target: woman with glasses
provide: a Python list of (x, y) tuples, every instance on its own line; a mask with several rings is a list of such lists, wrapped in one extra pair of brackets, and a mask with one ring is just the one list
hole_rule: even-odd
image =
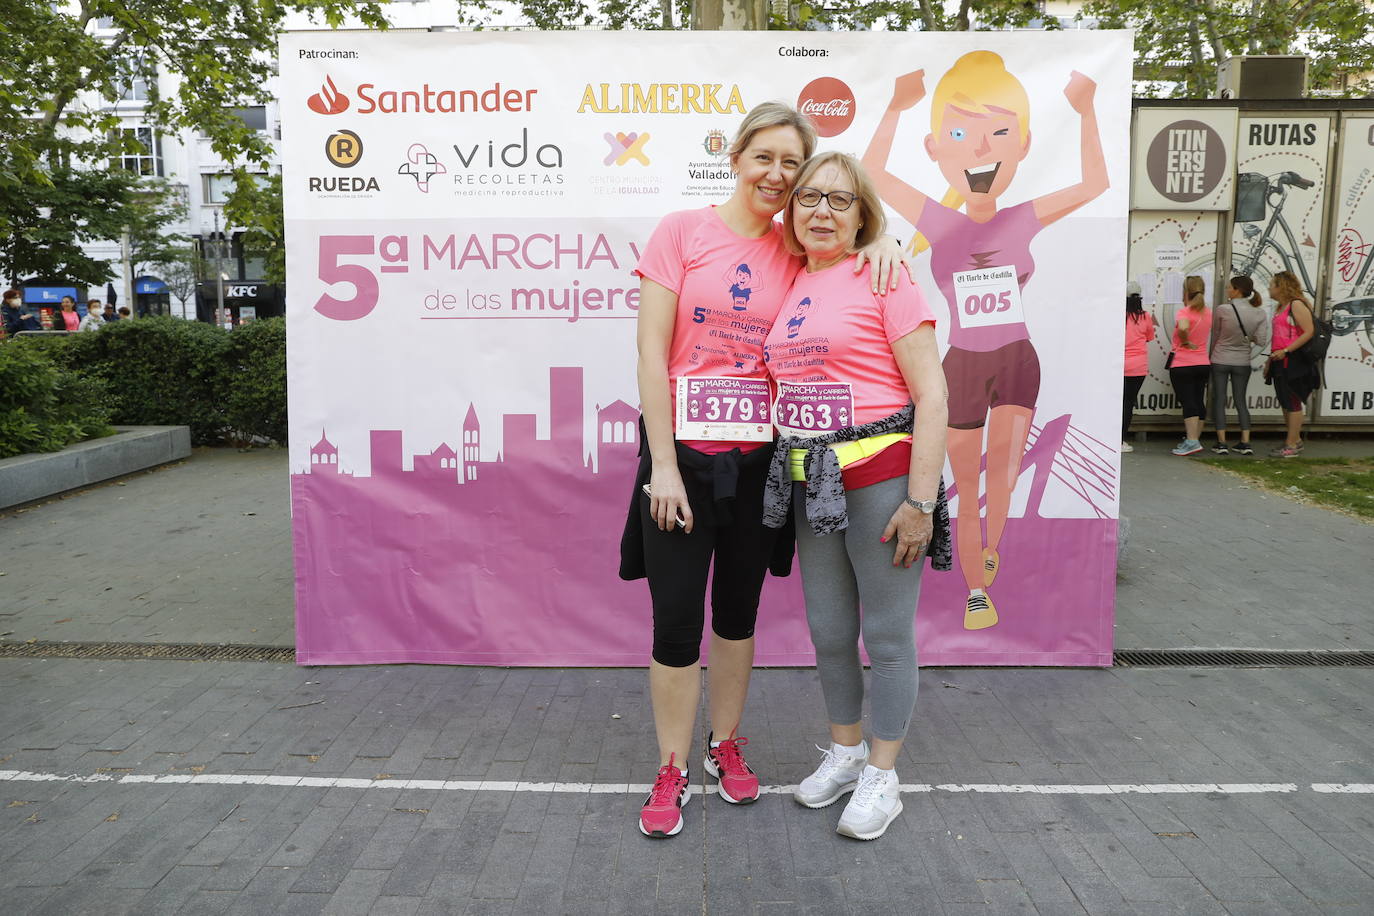
[[(642, 412), (640, 461), (622, 545), (621, 578), (648, 578), (653, 614), (653, 647), (648, 676), (659, 749), (659, 771), (640, 813), (639, 830), (649, 837), (669, 837), (683, 829), (681, 810), (690, 797), (688, 759), (700, 696), (700, 656), (708, 575), (711, 583), (710, 728), (704, 763), (725, 802), (742, 805), (758, 799), (759, 779), (742, 757), (747, 740), (739, 732), (754, 656), (754, 628), (765, 571), (785, 574), (790, 569), (791, 541), (781, 540), (783, 557), (773, 558), (781, 539), (761, 522), (763, 484), (774, 446), (763, 344), (801, 261), (785, 245), (775, 217), (789, 199), (796, 175), (815, 147), (815, 129), (806, 117), (782, 103), (764, 103), (747, 114), (728, 154), (737, 183), (725, 204), (669, 214), (656, 228), (636, 268), (641, 278), (637, 332), (639, 392)], [(870, 251), (878, 257), (863, 283), (886, 284), (900, 261), (900, 246), (888, 238)]]
[[(902, 809), (895, 766), (918, 696), (914, 623), (923, 560), (929, 557), (935, 569), (952, 568), (948, 511), (941, 482), (948, 418), (945, 381), (936, 344), (934, 315), (916, 285), (876, 294), (851, 269), (858, 250), (884, 231), (884, 214), (873, 185), (856, 159), (841, 153), (823, 153), (810, 160), (800, 173), (784, 218), (787, 245), (807, 258), (764, 345), (764, 357), (777, 388), (773, 415), (781, 436), (772, 461), (764, 504), (764, 523), (782, 526), (790, 508), (794, 516), (808, 622), (829, 719), (830, 742), (819, 767), (798, 786), (794, 798), (806, 807), (822, 808), (853, 792), (836, 828), (843, 835), (867, 841), (881, 836)], [(861, 716), (865, 690), (858, 648), (860, 634), (871, 662), (871, 746), (864, 740)]]

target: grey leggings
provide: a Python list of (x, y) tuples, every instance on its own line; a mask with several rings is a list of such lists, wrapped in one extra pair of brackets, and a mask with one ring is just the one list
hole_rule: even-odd
[(1246, 395), (1247, 384), (1253, 368), (1249, 365), (1239, 366), (1215, 364), (1211, 364), (1211, 392), (1214, 428), (1218, 431), (1226, 431), (1226, 390), (1229, 379), (1240, 430), (1247, 431), (1251, 430), (1251, 424)]
[(804, 484), (794, 484), (793, 510), (797, 513), (797, 548), (803, 580), (807, 617), (830, 722), (841, 726), (860, 722), (864, 690), (858, 647), (860, 631), (872, 664), (871, 731), (881, 740), (901, 740), (906, 734), (917, 697), (918, 674), (914, 636), (914, 621), (923, 562), (908, 569), (893, 566), (895, 542), (880, 543), (883, 529), (908, 492), (906, 475), (846, 492), (849, 528), (821, 537), (814, 534), (805, 520)]

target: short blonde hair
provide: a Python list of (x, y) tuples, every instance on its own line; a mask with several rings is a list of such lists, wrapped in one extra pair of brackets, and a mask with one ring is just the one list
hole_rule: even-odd
[(737, 160), (758, 132), (774, 127), (789, 126), (796, 130), (801, 140), (803, 149), (803, 159), (809, 158), (815, 150), (817, 139), (815, 128), (810, 119), (792, 107), (778, 101), (768, 101), (756, 106), (746, 114), (729, 148), (729, 159), (732, 165), (737, 165)]
[(784, 244), (792, 254), (803, 254), (804, 250), (795, 237), (794, 211), (797, 206), (796, 189), (807, 185), (808, 181), (824, 166), (835, 165), (848, 175), (855, 194), (855, 203), (859, 208), (859, 225), (851, 251), (859, 251), (884, 234), (886, 226), (885, 217), (878, 194), (864, 167), (853, 155), (828, 150), (807, 160), (796, 177), (793, 193), (784, 212)]

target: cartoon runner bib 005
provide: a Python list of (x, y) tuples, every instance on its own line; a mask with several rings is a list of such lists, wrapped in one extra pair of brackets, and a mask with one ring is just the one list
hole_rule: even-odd
[(680, 440), (699, 440), (761, 442), (771, 441), (773, 434), (769, 405), (770, 391), (767, 379), (728, 377), (680, 377), (677, 381), (676, 404), (676, 437)]
[(774, 423), (783, 434), (794, 436), (813, 436), (835, 431), (853, 425), (853, 403), (852, 386), (845, 382), (826, 382), (802, 383), (778, 381), (779, 390), (774, 409)]
[(1024, 323), (1024, 317), (1020, 287), (1014, 265), (956, 271), (953, 275), (955, 294), (960, 321), (963, 327), (984, 327)]

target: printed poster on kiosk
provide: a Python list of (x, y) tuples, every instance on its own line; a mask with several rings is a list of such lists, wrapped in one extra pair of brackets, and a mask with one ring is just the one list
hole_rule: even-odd
[[(922, 664), (1110, 665), (1119, 484), (1121, 278), (1126, 271), (1131, 39), (1129, 33), (806, 34), (670, 32), (625, 36), (599, 33), (289, 34), (281, 51), (288, 271), (290, 449), (299, 662), (309, 664), (418, 662), (507, 665), (647, 665), (651, 623), (646, 583), (617, 579), (618, 547), (639, 447), (635, 352), (638, 253), (665, 214), (726, 201), (733, 189), (728, 141), (751, 106), (779, 98), (813, 114), (824, 148), (869, 156), (894, 236), (910, 246), (946, 360), (963, 345), (950, 334), (952, 308), (1012, 339), (1017, 390), (950, 432), (961, 447), (945, 473), (960, 554), (954, 572), (925, 572), (916, 625)], [(765, 584), (756, 655), (759, 665), (812, 664), (798, 572)], [(999, 553), (995, 623), (966, 629), (964, 603), (989, 551)], [(791, 269), (722, 276), (719, 302), (706, 310), (727, 334), (731, 299), (752, 284), (790, 284)], [(985, 135), (953, 126), (981, 110), (1015, 114), (1016, 129)], [(1006, 213), (1014, 226), (972, 251), (960, 226)], [(967, 368), (946, 371), (952, 387), (980, 385)]]
[(1374, 259), (1374, 117), (1349, 117), (1342, 120), (1341, 149), (1333, 233), (1329, 255), (1327, 308), (1334, 330), (1324, 367), (1326, 386), (1319, 391), (1321, 416), (1326, 419), (1374, 418), (1374, 269), (1370, 269)]
[[(1182, 303), (1183, 281), (1188, 274), (1203, 277), (1209, 302), (1214, 301), (1218, 236), (1234, 197), (1238, 110), (1233, 108), (1188, 109), (1171, 107), (1135, 109), (1128, 276), (1140, 285), (1144, 307), (1156, 318), (1156, 337), (1148, 352), (1149, 370), (1136, 402), (1136, 416), (1179, 416), (1180, 406), (1164, 364), (1169, 354), (1174, 315)], [(1251, 410), (1260, 407), (1265, 393), (1250, 391)]]

